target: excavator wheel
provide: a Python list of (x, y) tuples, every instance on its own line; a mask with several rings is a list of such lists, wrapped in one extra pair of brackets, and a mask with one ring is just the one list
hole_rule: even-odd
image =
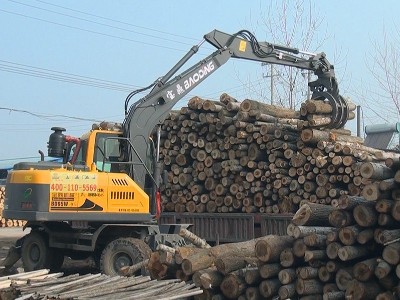
[(55, 249), (49, 248), (47, 238), (45, 234), (37, 231), (33, 231), (24, 238), (22, 245), (21, 252), (21, 256), (23, 264), (25, 271), (31, 271), (41, 269), (49, 269), (52, 271), (58, 271), (63, 264), (64, 256), (62, 252)]
[(100, 268), (101, 272), (107, 275), (113, 276), (120, 275), (119, 271), (122, 267), (129, 266), (136, 264), (150, 257), (151, 253), (150, 247), (146, 243), (139, 239), (131, 238), (119, 238), (110, 242), (104, 249), (101, 256), (100, 261)]

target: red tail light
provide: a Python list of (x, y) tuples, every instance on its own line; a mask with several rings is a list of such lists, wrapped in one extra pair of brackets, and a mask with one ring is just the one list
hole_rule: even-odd
[(159, 190), (156, 193), (156, 198), (155, 196), (156, 204), (156, 218), (158, 219), (160, 218), (161, 210), (161, 194)]

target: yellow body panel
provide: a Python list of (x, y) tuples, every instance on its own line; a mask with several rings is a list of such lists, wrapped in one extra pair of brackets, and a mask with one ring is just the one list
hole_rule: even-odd
[(10, 183), (17, 184), (22, 184), (26, 187), (27, 191), (32, 191), (39, 186), (48, 186), (48, 199), (36, 199), (36, 201), (48, 201), (49, 212), (75, 212), (80, 213), (84, 212), (99, 213), (103, 212), (110, 213), (149, 213), (149, 196), (127, 175), (123, 173), (109, 173), (96, 171), (76, 171), (63, 168), (51, 170), (16, 170), (11, 173)]
[(51, 171), (50, 186), (49, 211), (54, 211), (99, 212), (138, 213), (149, 213), (149, 197), (128, 175), (121, 173), (105, 173), (96, 171), (88, 172), (61, 170)]

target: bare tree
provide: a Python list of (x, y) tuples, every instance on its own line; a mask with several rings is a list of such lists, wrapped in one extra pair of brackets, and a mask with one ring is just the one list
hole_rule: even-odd
[[(260, 29), (266, 33), (266, 40), (273, 43), (295, 48), (309, 52), (315, 52), (327, 40), (326, 33), (323, 33), (323, 38), (318, 36), (323, 20), (320, 13), (316, 14), (317, 10), (311, 0), (277, 0), (271, 1), (266, 9), (262, 8), (260, 20), (256, 25)], [(271, 65), (264, 65), (264, 69), (263, 74), (264, 80), (252, 82), (249, 81), (248, 85), (250, 93), (254, 94), (257, 89), (259, 100), (295, 109), (299, 107), (299, 104), (309, 97), (308, 84), (312, 76), (311, 72), (287, 66)]]
[(400, 34), (398, 33), (389, 36), (384, 29), (381, 41), (375, 41), (373, 44), (374, 51), (370, 58), (367, 61), (367, 66), (376, 82), (377, 86), (368, 88), (368, 97), (363, 104), (367, 108), (373, 112), (385, 122), (398, 121), (400, 114), (400, 51), (399, 40)]
[[(301, 0), (293, 1), (285, 0), (272, 2), (262, 19), (262, 25), (265, 26), (267, 35), (275, 42), (288, 46), (298, 48), (310, 52), (316, 51), (323, 43), (326, 38), (321, 39), (316, 36), (323, 21), (319, 14), (315, 14), (316, 8), (310, 1)], [(272, 84), (270, 88), (272, 97), (271, 102), (291, 108), (295, 108), (309, 96), (307, 84), (310, 79), (311, 73), (307, 71), (287, 66), (273, 66), (269, 68), (269, 74)]]

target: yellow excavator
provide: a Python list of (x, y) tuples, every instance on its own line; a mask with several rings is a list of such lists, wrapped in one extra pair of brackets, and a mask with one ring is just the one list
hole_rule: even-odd
[[(26, 220), (31, 232), (19, 240), (10, 255), (3, 264), (10, 267), (20, 256), (26, 271), (44, 268), (60, 269), (65, 255), (78, 260), (92, 255), (102, 273), (113, 275), (118, 274), (121, 267), (132, 265), (148, 257), (158, 244), (183, 245), (184, 241), (176, 235), (179, 225), (157, 225), (157, 217), (160, 212), (160, 192), (162, 163), (159, 159), (160, 135), (161, 125), (175, 104), (231, 58), (235, 58), (295, 67), (313, 71), (317, 79), (309, 84), (313, 99), (330, 102), (334, 108), (330, 128), (341, 128), (348, 119), (348, 104), (340, 94), (333, 67), (327, 60), (324, 53), (315, 54), (303, 52), (296, 49), (259, 41), (248, 31), (242, 30), (232, 35), (214, 30), (204, 36), (203, 41), (194, 47), (165, 75), (147, 87), (130, 93), (125, 102), (125, 118), (123, 124), (102, 123), (78, 139), (64, 134), (65, 128), (53, 127), (48, 144), (48, 156), (58, 158), (60, 162), (44, 162), (44, 154), (40, 151), (42, 158), (39, 162), (20, 162), (9, 172), (6, 185), (6, 195), (3, 216), (7, 218)], [(176, 76), (177, 71), (197, 52), (204, 40), (214, 46), (216, 51)], [(129, 101), (137, 94), (149, 90), (148, 94), (130, 106)]]

